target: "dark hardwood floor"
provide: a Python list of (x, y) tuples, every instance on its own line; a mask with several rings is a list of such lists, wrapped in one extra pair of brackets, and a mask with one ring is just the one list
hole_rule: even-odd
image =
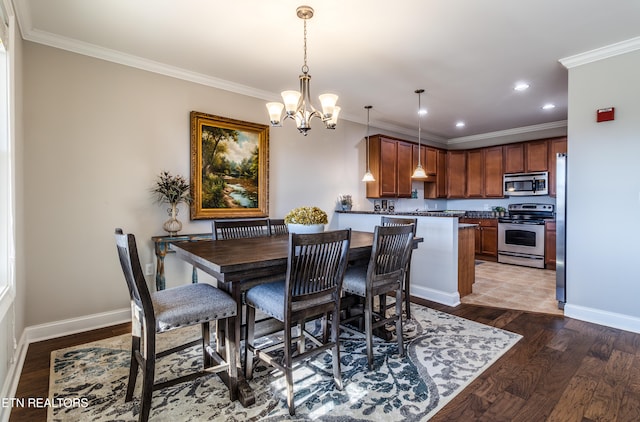
[[(620, 422), (640, 421), (640, 335), (559, 316), (462, 304), (454, 308), (422, 300), (415, 302), (449, 313), (521, 334), (523, 338), (509, 351), (439, 412), (430, 421), (557, 421), (562, 422), (579, 421), (586, 422), (595, 421)], [(48, 397), (50, 351), (129, 332), (129, 324), (116, 326), (41, 342), (30, 344), (15, 397)], [(14, 408), (9, 421), (46, 421), (46, 409), (30, 409)]]

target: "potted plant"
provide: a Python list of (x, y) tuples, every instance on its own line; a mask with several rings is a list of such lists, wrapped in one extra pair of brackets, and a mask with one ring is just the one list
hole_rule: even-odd
[(339, 200), (341, 207), (342, 211), (350, 211), (352, 208), (353, 203), (351, 195), (341, 195), (339, 196)]
[(180, 175), (173, 176), (168, 171), (163, 171), (157, 178), (155, 187), (152, 191), (155, 195), (156, 201), (160, 203), (167, 203), (171, 207), (167, 210), (170, 217), (163, 225), (163, 228), (172, 236), (182, 229), (182, 223), (177, 219), (178, 209), (178, 205), (183, 202), (189, 204), (192, 200), (190, 192), (190, 187), (186, 180)]
[(288, 227), (289, 233), (316, 233), (324, 231), (324, 225), (328, 223), (328, 218), (326, 212), (315, 206), (305, 206), (292, 209), (285, 217), (284, 220)]
[(504, 207), (498, 206), (496, 207), (494, 207), (494, 211), (496, 212), (499, 217), (504, 217), (505, 215), (506, 210)]

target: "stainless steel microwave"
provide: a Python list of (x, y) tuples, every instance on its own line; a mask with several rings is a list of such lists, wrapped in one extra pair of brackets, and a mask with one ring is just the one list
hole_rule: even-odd
[(503, 178), (504, 196), (529, 196), (548, 195), (548, 172), (538, 172), (536, 173), (527, 173), (505, 174)]

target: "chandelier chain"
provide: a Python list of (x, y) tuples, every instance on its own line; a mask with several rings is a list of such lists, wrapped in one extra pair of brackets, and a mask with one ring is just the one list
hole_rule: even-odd
[(302, 73), (307, 74), (309, 70), (307, 63), (307, 19), (304, 19), (304, 63), (302, 67)]

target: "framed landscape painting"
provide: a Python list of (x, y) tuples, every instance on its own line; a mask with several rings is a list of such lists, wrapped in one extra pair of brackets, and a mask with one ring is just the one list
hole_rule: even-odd
[(191, 219), (263, 217), (268, 216), (268, 125), (246, 122), (193, 111), (190, 113), (191, 125), (191, 191), (193, 198), (191, 205)]

